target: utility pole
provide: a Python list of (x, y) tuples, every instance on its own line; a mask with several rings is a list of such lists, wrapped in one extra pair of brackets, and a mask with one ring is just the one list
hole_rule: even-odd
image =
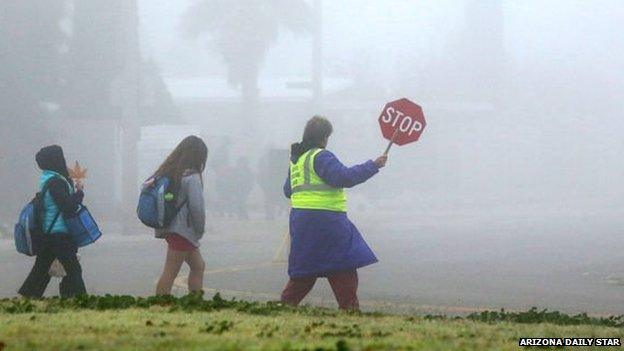
[(122, 232), (127, 235), (135, 232), (138, 223), (134, 216), (134, 212), (138, 195), (137, 144), (140, 137), (141, 118), (140, 114), (141, 102), (141, 57), (139, 47), (138, 20), (138, 8), (136, 0), (124, 0), (122, 4), (121, 23), (122, 28), (119, 40), (124, 43), (125, 50), (121, 53), (125, 64), (121, 82), (125, 95), (123, 101), (123, 114), (121, 128), (121, 147), (122, 151), (121, 168), (121, 206), (122, 214), (120, 218), (122, 222)]
[(316, 110), (320, 111), (322, 107), (323, 92), (322, 53), (322, 36), (323, 32), (322, 27), (322, 0), (313, 0), (313, 19), (312, 66), (312, 81), (313, 103)]
[(303, 89), (308, 90), (312, 93), (311, 100), (312, 110), (316, 113), (322, 113), (323, 97), (323, 75), (322, 38), (323, 31), (322, 24), (322, 0), (313, 0), (312, 7), (312, 47), (310, 80), (301, 81), (287, 82), (287, 89)]

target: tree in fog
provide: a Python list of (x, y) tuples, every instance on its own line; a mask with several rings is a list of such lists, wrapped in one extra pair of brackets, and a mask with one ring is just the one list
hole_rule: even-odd
[(0, 208), (2, 219), (14, 214), (26, 199), (28, 194), (34, 192), (35, 178), (34, 153), (47, 138), (46, 125), (53, 115), (63, 88), (62, 70), (63, 52), (66, 38), (61, 28), (60, 24), (65, 15), (65, 0), (0, 1), (0, 4), (0, 105), (0, 181), (3, 185), (3, 204)]
[(141, 102), (140, 117), (142, 125), (146, 125), (168, 123), (174, 124), (180, 122), (181, 115), (167, 86), (162, 76), (160, 69), (153, 60), (148, 60), (142, 63), (141, 70)]
[(105, 118), (118, 117), (119, 112), (113, 110), (111, 103), (111, 83), (122, 70), (124, 66), (122, 51), (124, 29), (121, 25), (120, 0), (74, 0), (74, 9), (73, 32), (71, 37), (69, 61), (70, 68), (68, 76), (70, 93), (66, 97), (66, 113), (71, 116), (82, 118), (90, 117)]
[(227, 67), (229, 83), (233, 86), (241, 88), (243, 102), (246, 107), (253, 106), (258, 100), (258, 80), (260, 65), (263, 61), (268, 50), (278, 37), (280, 29), (284, 28), (296, 33), (306, 32), (311, 26), (311, 9), (305, 0), (198, 0), (189, 9), (184, 19), (184, 28), (193, 38), (198, 39), (207, 33), (211, 45), (218, 51)]

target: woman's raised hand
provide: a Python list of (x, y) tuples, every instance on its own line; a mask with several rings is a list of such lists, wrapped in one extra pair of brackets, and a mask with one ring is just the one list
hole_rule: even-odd
[(378, 158), (374, 160), (374, 162), (377, 166), (379, 168), (383, 168), (386, 164), (388, 156), (384, 154), (384, 155), (379, 156)]

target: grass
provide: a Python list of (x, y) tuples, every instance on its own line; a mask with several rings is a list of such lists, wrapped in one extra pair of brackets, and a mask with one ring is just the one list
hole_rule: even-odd
[(293, 309), (274, 303), (259, 303), (223, 300), (217, 294), (213, 299), (203, 300), (200, 296), (136, 298), (128, 296), (82, 297), (70, 300), (50, 299), (35, 301), (16, 299), (0, 300), (0, 349), (13, 350), (92, 350), (96, 349), (127, 350), (147, 349), (152, 350), (413, 350), (516, 350), (519, 337), (620, 337), (624, 330), (621, 318), (600, 318), (569, 316), (555, 312), (532, 310), (520, 313), (494, 312), (472, 315), (466, 318), (449, 318), (438, 316), (405, 316), (374, 313), (345, 313), (333, 310), (306, 307), (299, 309)]

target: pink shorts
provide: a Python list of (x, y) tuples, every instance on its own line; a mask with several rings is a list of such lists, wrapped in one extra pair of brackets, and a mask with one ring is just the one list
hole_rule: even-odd
[(169, 249), (176, 251), (187, 251), (187, 252), (196, 250), (196, 248), (186, 239), (178, 234), (174, 233), (170, 233), (166, 235), (165, 240), (167, 241)]

